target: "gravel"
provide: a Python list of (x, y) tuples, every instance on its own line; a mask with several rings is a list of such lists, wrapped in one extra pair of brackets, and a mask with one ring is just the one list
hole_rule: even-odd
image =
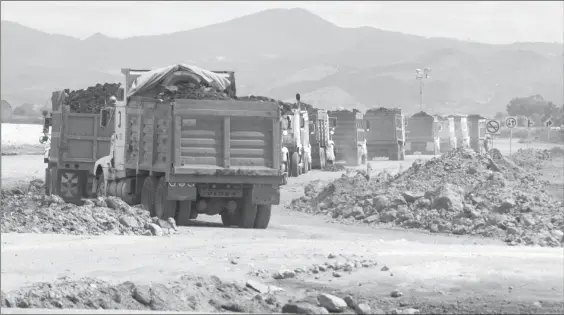
[(562, 246), (564, 240), (560, 236), (564, 230), (563, 201), (553, 199), (545, 190), (547, 183), (537, 179), (535, 175), (524, 169), (494, 149), (492, 155), (480, 154), (464, 148), (460, 148), (425, 162), (417, 160), (404, 172), (393, 175), (386, 172), (371, 174), (365, 171), (349, 171), (340, 178), (328, 184), (317, 181), (311, 183), (304, 188), (305, 196), (292, 201), (291, 210), (330, 216), (340, 221), (390, 225), (411, 229), (422, 229), (436, 233), (466, 235), (477, 235), (505, 240), (510, 246), (519, 244), (547, 246)]

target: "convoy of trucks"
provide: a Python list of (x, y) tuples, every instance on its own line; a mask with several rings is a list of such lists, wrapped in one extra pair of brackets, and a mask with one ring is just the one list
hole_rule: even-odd
[[(179, 225), (185, 225), (200, 214), (220, 215), (225, 226), (264, 229), (269, 225), (272, 206), (280, 203), (280, 186), (286, 184), (288, 176), (295, 177), (314, 169), (323, 169), (328, 164), (340, 162), (357, 167), (376, 157), (387, 157), (391, 160), (404, 160), (406, 154), (434, 154), (456, 147), (459, 136), (464, 145), (479, 151), (485, 134), (484, 117), (455, 115), (444, 118), (421, 112), (406, 120), (400, 109), (377, 108), (369, 110), (364, 114), (357, 110), (324, 110), (302, 103), (297, 93), (295, 105), (272, 100), (237, 99), (234, 73), (229, 71), (209, 71), (185, 65), (175, 65), (155, 70), (122, 69), (123, 81), (116, 95), (109, 95), (99, 113), (76, 113), (65, 103), (66, 91), (55, 91), (52, 96), (52, 111), (50, 115), (45, 114), (44, 136), (40, 141), (46, 144), (44, 161), (46, 165), (45, 173), (46, 193), (60, 195), (65, 201), (80, 203), (82, 199), (100, 196), (116, 196), (133, 205), (141, 203), (152, 215), (164, 220), (174, 218)], [(202, 85), (202, 91), (219, 90), (226, 96), (210, 99), (198, 99), (177, 93), (176, 84)]]

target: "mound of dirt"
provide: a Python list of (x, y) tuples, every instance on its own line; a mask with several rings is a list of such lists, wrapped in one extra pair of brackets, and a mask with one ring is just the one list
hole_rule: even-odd
[(520, 149), (515, 153), (511, 155), (511, 159), (520, 167), (533, 169), (540, 170), (544, 162), (552, 158), (551, 151), (547, 150), (534, 149), (530, 148), (531, 149)]
[(179, 83), (173, 86), (168, 86), (164, 88), (165, 90), (164, 94), (179, 99), (211, 100), (230, 100), (231, 98), (225, 93), (217, 90), (212, 87), (206, 86), (202, 84), (198, 84), (189, 82), (182, 82), (184, 83)]
[(416, 160), (409, 169), (393, 176), (385, 172), (373, 176), (364, 171), (351, 171), (328, 185), (313, 183), (305, 187), (305, 197), (293, 200), (291, 206), (293, 210), (317, 214), (329, 215), (336, 219), (348, 221), (360, 221), (370, 224), (388, 224), (407, 228), (424, 229), (432, 232), (477, 235), (504, 239), (507, 243), (548, 246), (561, 246), (563, 242), (564, 220), (564, 202), (555, 200), (544, 191), (544, 183), (494, 149), (491, 155), (480, 154), (468, 149), (460, 148), (425, 162)]
[(75, 90), (65, 89), (64, 91), (66, 95), (63, 101), (63, 105), (70, 105), (71, 112), (80, 113), (99, 113), (100, 110), (111, 96), (116, 96), (120, 85), (119, 83), (106, 83), (102, 84), (97, 84), (86, 89)]
[(103, 281), (87, 278), (78, 281), (60, 280), (55, 283), (40, 283), (8, 293), (1, 292), (1, 307), (17, 308), (82, 309), (117, 309), (140, 310), (175, 311), (196, 311), (204, 313), (231, 312), (273, 313), (277, 307), (275, 299), (262, 298), (256, 298), (257, 294), (254, 290), (235, 284), (222, 282), (218, 277), (205, 278), (184, 276), (179, 280), (166, 285), (154, 283), (150, 285), (127, 282), (115, 285)]
[(2, 191), (2, 203), (0, 207), (1, 222), (0, 229), (2, 233), (14, 232), (21, 233), (50, 233), (80, 235), (104, 235), (108, 234), (125, 235), (164, 235), (158, 221), (150, 218), (149, 212), (141, 208), (131, 207), (120, 199), (115, 197), (99, 198), (95, 200), (85, 200), (82, 206), (65, 203), (58, 195), (46, 196), (38, 192), (33, 186), (27, 194), (21, 189), (13, 189), (9, 191)]

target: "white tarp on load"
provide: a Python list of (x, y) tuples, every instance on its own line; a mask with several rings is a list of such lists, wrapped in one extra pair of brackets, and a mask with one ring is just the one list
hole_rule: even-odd
[(132, 85), (127, 94), (128, 97), (132, 96), (140, 92), (154, 88), (169, 76), (177, 71), (188, 71), (197, 75), (210, 84), (216, 85), (222, 91), (229, 87), (231, 83), (226, 74), (220, 74), (193, 66), (182, 64), (177, 64), (149, 71), (144, 73), (135, 80)]

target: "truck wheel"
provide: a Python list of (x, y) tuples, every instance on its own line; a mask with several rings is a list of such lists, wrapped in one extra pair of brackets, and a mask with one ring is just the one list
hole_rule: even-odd
[(50, 189), (51, 183), (50, 174), (50, 170), (51, 169), (47, 168), (45, 170), (45, 195), (50, 195)]
[(248, 229), (250, 228), (254, 228), (255, 221), (257, 214), (257, 205), (252, 203), (250, 191), (245, 191), (243, 202), (243, 206), (239, 214), (239, 221), (238, 223), (239, 227)]
[(400, 144), (399, 149), (399, 160), (404, 161), (405, 159), (405, 150), (402, 144), (401, 146)]
[(288, 182), (288, 175), (286, 172), (283, 176), (282, 183), (282, 185), (286, 185)]
[(182, 201), (179, 201), (178, 209), (176, 215), (175, 220), (177, 221), (177, 225), (181, 226), (185, 226), (189, 225), (189, 221), (192, 219), (192, 212), (196, 212), (197, 211), (193, 211), (192, 202), (191, 200), (186, 200)]
[(320, 148), (320, 169), (322, 169), (323, 170), (326, 166), (327, 159), (326, 156), (326, 152), (324, 148)]
[(58, 195), (58, 182), (57, 178), (58, 172), (58, 168), (56, 167), (51, 167), (49, 170), (49, 178), (50, 182), (49, 186), (49, 190), (48, 194), (51, 195), (53, 194)]
[(304, 159), (303, 164), (304, 165), (303, 168), (303, 174), (304, 174), (308, 173), (311, 167), (309, 162)]
[(233, 213), (225, 212), (221, 214), (221, 217), (223, 225), (227, 227), (237, 225), (236, 218), (237, 220), (237, 212)]
[(106, 183), (104, 174), (103, 172), (97, 176), (96, 185), (96, 193), (97, 197), (103, 197), (107, 196), (107, 183)]
[(294, 177), (298, 177), (299, 175), (299, 157), (297, 152), (294, 152), (291, 158), (290, 173), (291, 171), (290, 176)]
[(265, 229), (268, 227), (271, 215), (271, 205), (258, 205), (257, 207), (257, 211), (254, 226), (255, 229)]
[(146, 177), (143, 183), (141, 198), (141, 203), (144, 207), (144, 208), (150, 212), (151, 216), (154, 216), (155, 196), (156, 187), (158, 183), (158, 179), (152, 176), (148, 176), (150, 177)]
[(167, 191), (168, 185), (165, 176), (159, 178), (155, 193), (155, 202), (154, 209), (155, 209), (154, 213), (159, 219), (166, 220), (171, 217), (174, 218), (176, 213), (177, 207), (177, 200), (167, 200)]

